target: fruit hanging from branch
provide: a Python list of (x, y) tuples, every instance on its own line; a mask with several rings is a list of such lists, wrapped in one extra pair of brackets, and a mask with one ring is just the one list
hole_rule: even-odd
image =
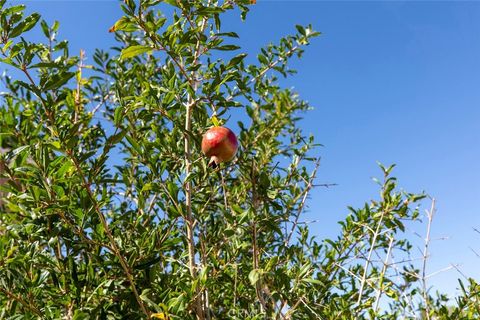
[(210, 128), (203, 136), (202, 143), (202, 152), (208, 157), (210, 157), (209, 166), (215, 168), (219, 163), (226, 162), (232, 160), (236, 153), (238, 148), (238, 141), (234, 133), (229, 129), (225, 127), (219, 126)]

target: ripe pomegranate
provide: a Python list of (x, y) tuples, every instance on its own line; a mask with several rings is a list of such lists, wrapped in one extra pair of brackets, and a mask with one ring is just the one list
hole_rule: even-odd
[(235, 155), (237, 151), (238, 147), (238, 142), (236, 137), (234, 133), (229, 129), (225, 127), (212, 127), (203, 135), (202, 144), (202, 152), (208, 157), (210, 157), (209, 166), (210, 166), (215, 168), (219, 163), (224, 162), (230, 161)]

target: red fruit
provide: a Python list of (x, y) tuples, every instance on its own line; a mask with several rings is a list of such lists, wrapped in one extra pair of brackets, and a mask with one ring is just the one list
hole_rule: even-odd
[(222, 162), (226, 162), (232, 160), (236, 153), (238, 148), (238, 142), (236, 137), (234, 133), (229, 129), (225, 127), (212, 127), (203, 135), (202, 144), (202, 152), (208, 157), (210, 157), (209, 166), (215, 166)]

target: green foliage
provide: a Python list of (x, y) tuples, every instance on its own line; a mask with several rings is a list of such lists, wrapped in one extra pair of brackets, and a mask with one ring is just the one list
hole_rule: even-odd
[[(291, 57), (301, 57), (304, 48), (318, 33), (309, 26), (296, 26), (297, 32), (263, 48), (256, 58), (246, 55), (232, 40), (239, 35), (221, 28), (222, 13), (236, 9), (245, 20), (251, 1), (191, 1), (125, 0), (121, 5), (124, 15), (110, 28), (118, 42), (117, 47), (93, 53), (94, 65), (84, 65), (85, 55), (71, 56), (66, 41), (57, 41), (58, 22), (48, 25), (37, 13), (24, 18), (22, 5), (8, 7), (1, 1), (1, 61), (19, 71), (18, 79), (3, 77), (5, 88), (0, 109), (0, 189), (0, 318), (17, 319), (141, 319), (146, 317), (176, 319), (274, 319), (407, 318), (428, 309), (411, 302), (421, 296), (419, 271), (411, 262), (398, 266), (388, 261), (395, 252), (409, 252), (411, 244), (404, 239), (405, 225), (420, 217), (416, 205), (424, 196), (399, 191), (389, 168), (381, 166), (384, 175), (379, 199), (351, 212), (341, 224), (343, 233), (336, 239), (315, 240), (301, 219), (319, 164), (315, 152), (317, 144), (303, 133), (298, 121), (309, 106), (293, 91), (279, 87), (278, 79), (295, 73), (286, 66)], [(211, 125), (237, 126), (241, 149), (235, 160), (211, 171), (200, 151), (201, 136)], [(472, 279), (455, 308), (447, 308), (441, 299), (425, 298), (432, 315), (470, 319), (478, 317), (478, 286)], [(29, 43), (27, 32), (38, 24), (46, 38), (44, 43)]]

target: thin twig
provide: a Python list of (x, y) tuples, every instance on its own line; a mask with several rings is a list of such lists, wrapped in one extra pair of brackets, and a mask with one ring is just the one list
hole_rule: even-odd
[[(271, 63), (262, 70), (258, 75), (254, 77), (249, 80), (249, 84), (253, 84), (254, 83), (263, 77), (267, 72), (273, 68), (279, 63), (285, 60), (287, 58), (285, 57), (290, 57), (295, 51), (299, 49), (299, 46), (294, 46), (283, 56), (280, 57), (275, 61)], [(226, 101), (230, 101), (232, 99), (236, 92), (236, 91), (240, 89), (236, 86), (232, 89), (232, 93), (226, 98)]]
[(91, 112), (92, 116), (94, 115), (103, 104), (107, 102), (108, 98), (113, 95), (114, 95), (114, 92), (108, 92), (108, 93), (102, 96), (100, 102), (93, 108)]
[(459, 269), (458, 265), (452, 264), (450, 266), (455, 269), (456, 269), (457, 272), (466, 280), (468, 280), (468, 277)]
[[(401, 289), (401, 294), (404, 298), (407, 303), (407, 305), (409, 309), (409, 311), (408, 312), (407, 308), (403, 308), (403, 318), (407, 318), (407, 311), (414, 319), (418, 318), (415, 311), (416, 307), (415, 308), (411, 295), (406, 294), (406, 290), (407, 286), (404, 286), (402, 290)], [(391, 259), (392, 262), (388, 265), (395, 270), (399, 283), (403, 278), (403, 274), (410, 275), (415, 276), (413, 277), (418, 277), (418, 274), (413, 274), (410, 272), (405, 272), (404, 270), (400, 271), (398, 265), (401, 262), (396, 262), (394, 257), (392, 254)]]
[(223, 191), (224, 200), (225, 210), (227, 210), (229, 208), (227, 194), (227, 189), (225, 181), (223, 172), (221, 171), (220, 170), (221, 182), (221, 183)]
[(76, 90), (74, 94), (74, 106), (75, 104), (74, 112), (74, 116), (73, 123), (77, 123), (82, 101), (81, 96), (81, 92), (82, 70), (83, 66), (84, 68), (83, 62), (85, 53), (84, 50), (80, 50), (79, 62), (77, 71), (78, 73), (76, 77), (77, 82), (76, 86)]
[(447, 267), (446, 267), (431, 273), (425, 276), (425, 279), (429, 279), (430, 278), (446, 271), (453, 269), (454, 267), (455, 266), (451, 265)]
[(34, 305), (32, 305), (26, 302), (22, 297), (18, 296), (11, 292), (1, 287), (0, 288), (0, 292), (2, 292), (8, 297), (18, 302), (24, 306), (27, 309), (34, 313), (41, 318), (43, 317), (43, 313)]
[(422, 277), (421, 277), (423, 292), (422, 292), (425, 305), (425, 315), (427, 320), (430, 320), (430, 305), (428, 296), (427, 285), (427, 281), (426, 271), (428, 255), (429, 255), (428, 251), (430, 242), (430, 238), (431, 226), (435, 210), (435, 199), (432, 200), (430, 211), (426, 211), (428, 221), (427, 225), (427, 229), (424, 247), (423, 254)]
[[(296, 303), (290, 308), (288, 310), (285, 315), (281, 314), (283, 313), (281, 312), (284, 307), (286, 307), (286, 305), (285, 303), (282, 308), (279, 312), (283, 319), (290, 320), (294, 313), (296, 308), (298, 307), (304, 298), (304, 296), (303, 296), (299, 299), (298, 299)], [(286, 301), (284, 302), (286, 303)]]
[(473, 248), (469, 247), (472, 252), (479, 258), (480, 258), (480, 254), (476, 252)]
[(393, 235), (390, 238), (389, 244), (385, 258), (380, 276), (379, 283), (379, 288), (376, 296), (376, 300), (374, 308), (376, 314), (377, 312), (379, 307), (379, 303), (381, 298), (381, 296), (383, 293), (383, 284), (385, 276), (388, 266), (388, 261), (389, 261), (392, 250), (394, 239)]
[[(255, 217), (259, 208), (259, 200), (257, 196), (256, 182), (257, 176), (257, 169), (255, 165), (255, 161), (256, 160), (252, 159), (252, 170), (251, 174), (252, 180), (252, 206), (255, 214), (254, 215), (251, 222), (252, 232), (252, 258), (253, 270), (259, 270), (259, 261), (260, 255), (258, 247), (257, 235), (257, 224), (255, 220)], [(267, 305), (262, 296), (261, 283), (260, 279), (258, 279), (255, 286), (256, 295), (260, 303), (260, 310), (262, 314), (267, 309)]]
[(167, 54), (178, 68), (180, 72), (185, 78), (188, 82), (192, 89), (195, 87), (195, 81), (189, 77), (187, 72), (180, 62), (178, 60), (176, 56), (165, 46), (163, 44), (158, 37), (157, 33), (152, 34), (146, 27), (142, 18), (140, 14), (137, 18), (138, 18), (137, 22), (138, 24), (143, 30), (156, 48), (157, 50), (161, 51), (165, 51)]
[(373, 253), (376, 244), (377, 238), (380, 232), (384, 217), (387, 212), (386, 210), (382, 211), (382, 212), (372, 239), (369, 252), (365, 262), (364, 270), (362, 278), (360, 285), (359, 293), (358, 294), (357, 305), (360, 305), (363, 294), (363, 292), (365, 284), (369, 266), (371, 262), (371, 257)]
[(307, 198), (311, 189), (312, 189), (314, 180), (320, 164), (321, 159), (319, 157), (315, 163), (315, 165), (314, 169), (312, 172), (309, 178), (306, 188), (305, 188), (303, 197), (301, 201), (300, 206), (296, 215), (291, 229), (285, 241), (285, 247), (287, 247), (296, 228), (297, 228), (298, 222), (299, 219), (304, 209)]

